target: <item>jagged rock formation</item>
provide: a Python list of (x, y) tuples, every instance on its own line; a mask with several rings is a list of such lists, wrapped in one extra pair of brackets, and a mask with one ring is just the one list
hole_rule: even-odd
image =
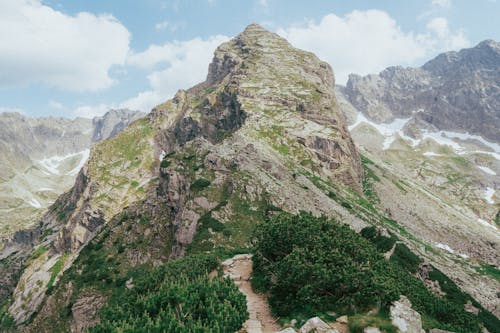
[[(250, 25), (244, 32), (217, 49), (205, 82), (186, 91), (179, 91), (173, 99), (155, 108), (147, 117), (134, 122), (116, 136), (96, 145), (71, 191), (61, 197), (41, 220), (39, 229), (42, 236), (37, 239), (49, 249), (36, 260), (30, 262), (13, 295), (13, 304), (9, 310), (18, 324), (22, 323), (40, 307), (55, 263), (62, 267), (60, 272), (70, 267), (83, 247), (98, 234), (102, 228), (119, 220), (122, 211), (134, 216), (144, 209), (168, 218), (166, 238), (153, 239), (149, 230), (145, 237), (162, 249), (170, 243), (170, 257), (182, 256), (189, 247), (192, 252), (198, 247), (239, 246), (248, 242), (248, 235), (239, 231), (230, 232), (230, 228), (248, 228), (258, 216), (253, 211), (267, 211), (268, 207), (278, 207), (290, 211), (308, 210), (318, 214), (334, 215), (359, 227), (365, 224), (319, 190), (313, 190), (312, 175), (316, 174), (337, 184), (338, 188), (351, 188), (360, 193), (362, 172), (359, 158), (333, 93), (334, 81), (331, 67), (310, 53), (295, 49), (285, 40), (255, 25)], [(129, 266), (153, 260), (166, 260), (163, 252), (156, 255), (136, 248), (123, 259)], [(207, 216), (229, 229), (225, 233), (214, 231), (204, 232)], [(50, 298), (41, 309), (41, 314), (46, 314), (54, 299)], [(43, 325), (44, 318), (40, 316), (32, 326)], [(111, 234), (116, 235), (123, 229), (117, 225)], [(152, 217), (150, 227), (160, 221)], [(237, 208), (245, 201), (248, 208)], [(57, 284), (58, 274), (51, 282)]]
[(492, 40), (485, 40), (475, 47), (457, 52), (444, 53), (431, 60), (419, 68), (390, 67), (378, 74), (365, 76), (351, 75), (343, 91), (351, 104), (376, 122), (389, 122), (394, 119), (411, 117), (415, 111), (417, 120), (439, 129), (470, 133), (480, 135), (489, 140), (500, 143), (500, 81), (500, 44)]
[(111, 110), (103, 116), (92, 119), (78, 118), (74, 119), (58, 118), (30, 118), (17, 113), (0, 113), (0, 120), (0, 193), (0, 237), (20, 229), (32, 226), (48, 206), (54, 202), (59, 195), (71, 187), (79, 170), (88, 157), (88, 149), (97, 142), (115, 135), (135, 119), (142, 116), (141, 112), (126, 110)]

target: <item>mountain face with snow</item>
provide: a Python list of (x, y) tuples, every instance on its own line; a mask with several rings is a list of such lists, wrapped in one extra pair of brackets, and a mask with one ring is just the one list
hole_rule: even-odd
[[(487, 39), (474, 47), (456, 52), (443, 53), (419, 68), (390, 67), (378, 74), (365, 76), (351, 75), (345, 87), (337, 86), (337, 93), (343, 110), (350, 123), (349, 128), (359, 146), (380, 155), (396, 157), (396, 151), (400, 158), (393, 167), (412, 174), (417, 169), (419, 179), (432, 187), (434, 191), (445, 191), (473, 210), (479, 221), (489, 221), (489, 225), (496, 225), (499, 213), (498, 196), (500, 177), (500, 43)], [(402, 152), (412, 155), (412, 159), (401, 159)], [(486, 204), (485, 209), (477, 209), (478, 205)], [(453, 169), (453, 181), (449, 179)]]
[(357, 109), (374, 121), (386, 123), (398, 118), (412, 117), (421, 127), (480, 135), (488, 141), (500, 143), (500, 43), (492, 40), (486, 40), (474, 47), (456, 52), (444, 53), (429, 61), (419, 68), (390, 67), (378, 74), (365, 76), (351, 75), (343, 91), (349, 102)]
[(0, 235), (5, 235), (21, 228), (35, 224), (40, 215), (60, 194), (69, 189), (74, 182), (77, 174), (89, 157), (90, 148), (97, 142), (115, 135), (132, 121), (143, 115), (139, 112), (127, 110), (111, 110), (103, 116), (92, 119), (80, 118), (73, 119), (57, 118), (30, 118), (17, 113), (0, 113)]

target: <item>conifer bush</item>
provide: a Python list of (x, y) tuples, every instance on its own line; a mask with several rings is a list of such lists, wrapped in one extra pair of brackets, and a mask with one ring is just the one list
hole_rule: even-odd
[(412, 303), (412, 307), (420, 313), (427, 322), (433, 323), (433, 328), (439, 328), (456, 332), (481, 332), (480, 321), (477, 316), (465, 311), (462, 303), (435, 295), (413, 274), (421, 260), (405, 246), (400, 244), (396, 260), (387, 261), (378, 247), (386, 250), (395, 243), (395, 239), (385, 240), (376, 236), (372, 229), (367, 229), (362, 233), (366, 238), (352, 230), (347, 226), (325, 217), (315, 217), (308, 213), (296, 215), (282, 213), (271, 217), (268, 221), (257, 226), (254, 236), (254, 272), (251, 284), (259, 291), (269, 291), (270, 295), (269, 300), (272, 311), (279, 317), (309, 317), (328, 311), (354, 314), (363, 313), (375, 308), (384, 313), (388, 313), (390, 304), (402, 295), (407, 296)]
[(208, 273), (217, 267), (217, 260), (210, 256), (194, 256), (177, 260), (173, 260), (144, 275), (133, 282), (134, 286), (130, 289), (126, 289), (120, 294), (115, 295), (101, 311), (99, 324), (89, 330), (92, 332), (170, 332), (174, 333), (195, 332), (233, 332), (239, 330), (247, 317), (246, 300), (231, 280), (218, 277), (209, 278)]

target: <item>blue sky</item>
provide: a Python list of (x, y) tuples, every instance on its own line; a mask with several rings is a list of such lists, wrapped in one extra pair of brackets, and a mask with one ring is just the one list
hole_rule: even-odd
[(148, 111), (152, 106), (169, 98), (180, 88), (187, 88), (205, 78), (209, 61), (216, 46), (241, 32), (249, 23), (256, 22), (285, 37), (295, 46), (312, 51), (332, 65), (338, 83), (345, 84), (349, 73), (375, 73), (390, 65), (418, 66), (441, 52), (473, 46), (485, 39), (500, 40), (500, 3), (494, 0), (418, 0), (413, 1), (333, 0), (328, 1), (260, 0), (145, 0), (141, 1), (69, 0), (0, 0), (0, 111), (17, 110), (31, 116), (92, 116), (101, 114), (110, 108), (126, 107)]

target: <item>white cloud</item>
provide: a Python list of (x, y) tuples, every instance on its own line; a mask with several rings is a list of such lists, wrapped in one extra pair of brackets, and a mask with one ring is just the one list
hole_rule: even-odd
[(442, 17), (436, 17), (427, 23), (426, 28), (432, 33), (439, 38), (433, 40), (433, 47), (442, 49), (447, 50), (454, 50), (466, 47), (470, 45), (470, 43), (467, 39), (465, 35), (461, 30), (454, 32), (450, 30), (448, 22), (446, 18)]
[(97, 116), (101, 116), (111, 109), (114, 109), (114, 106), (106, 104), (97, 104), (99, 105), (87, 106), (89, 105), (83, 106), (81, 106), (77, 108), (73, 111), (74, 116), (78, 117), (89, 118), (93, 118)]
[(435, 7), (446, 8), (450, 8), (451, 6), (451, 0), (432, 0), (431, 3), (431, 5)]
[(143, 52), (131, 54), (128, 59), (127, 63), (138, 67), (153, 70), (148, 76), (151, 89), (147, 91), (142, 92), (135, 97), (123, 102), (120, 107), (126, 107), (137, 110), (148, 111), (153, 107), (173, 96), (178, 89), (186, 89), (198, 83), (203, 81), (206, 77), (208, 66), (213, 56), (213, 53), (217, 46), (229, 39), (229, 37), (219, 35), (210, 37), (206, 40), (199, 38), (186, 41), (176, 41), (167, 43), (163, 45), (151, 45), (148, 49)]
[(325, 16), (319, 23), (309, 22), (302, 26), (297, 26), (278, 30), (278, 33), (286, 38), (295, 46), (316, 53), (320, 58), (329, 62), (335, 71), (336, 81), (341, 84), (345, 84), (350, 73), (355, 73), (364, 75), (378, 72), (389, 66), (398, 65), (419, 65), (419, 61), (424, 61), (440, 52), (470, 45), (462, 32), (452, 32), (442, 20), (429, 24), (426, 32), (418, 34), (403, 31), (388, 13), (378, 10), (357, 11), (356, 10), (342, 17), (332, 14)]
[(66, 90), (83, 91), (87, 90), (94, 91), (112, 86), (113, 80), (109, 75), (110, 68), (114, 65), (124, 65), (129, 48), (129, 31), (116, 19), (110, 15), (95, 15), (84, 11), (73, 16), (67, 15), (42, 4), (40, 0), (1, 0), (0, 5), (0, 85), (16, 85), (39, 82)]
[(48, 104), (48, 106), (52, 109), (60, 110), (64, 110), (65, 108), (63, 104), (59, 102), (52, 100), (50, 100)]

